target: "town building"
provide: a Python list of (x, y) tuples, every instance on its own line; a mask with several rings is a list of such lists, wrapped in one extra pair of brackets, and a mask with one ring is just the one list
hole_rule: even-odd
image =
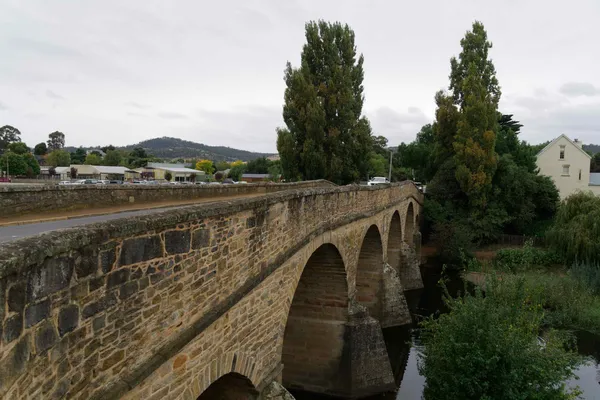
[(74, 164), (69, 167), (69, 172), (74, 167), (77, 171), (76, 179), (89, 179), (112, 180), (128, 180), (139, 179), (140, 174), (136, 171), (123, 166), (108, 166), (90, 165)]
[[(199, 181), (203, 181), (207, 179), (205, 172), (189, 168), (183, 164), (163, 163), (149, 162), (146, 167), (138, 168), (135, 170), (139, 172), (142, 179), (161, 180), (165, 180), (165, 175), (168, 171), (172, 177), (171, 181), (175, 181), (182, 182), (194, 180)], [(196, 179), (191, 179), (193, 175)]]
[(257, 182), (262, 182), (269, 181), (270, 175), (268, 174), (247, 173), (244, 174), (243, 173), (240, 180), (246, 182), (250, 183)]
[(600, 195), (600, 183), (594, 173), (593, 180), (590, 172), (591, 156), (583, 150), (583, 143), (577, 139), (572, 140), (563, 134), (552, 141), (537, 154), (537, 164), (540, 174), (551, 177), (559, 191), (561, 200), (565, 198), (579, 190), (582, 191), (592, 191), (595, 195)]

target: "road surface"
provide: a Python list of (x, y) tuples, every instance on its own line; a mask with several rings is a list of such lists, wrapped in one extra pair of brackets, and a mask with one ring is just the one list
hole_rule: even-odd
[(16, 240), (23, 237), (33, 236), (40, 233), (94, 223), (117, 219), (150, 214), (181, 208), (181, 206), (169, 207), (122, 212), (105, 215), (100, 215), (45, 222), (0, 227), (0, 243), (4, 243)]

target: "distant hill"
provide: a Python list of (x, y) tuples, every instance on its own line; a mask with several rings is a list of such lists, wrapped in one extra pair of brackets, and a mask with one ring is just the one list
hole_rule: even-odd
[[(118, 147), (120, 149), (131, 150), (136, 147), (142, 147), (149, 153), (158, 158), (169, 160), (179, 158), (196, 158), (209, 159), (215, 161), (235, 161), (237, 160), (248, 161), (271, 155), (271, 153), (259, 153), (236, 149), (223, 146), (211, 146), (203, 144), (171, 137), (162, 137), (143, 141), (137, 144)], [(66, 151), (73, 151), (77, 148), (67, 146)], [(94, 148), (99, 148), (103, 146), (94, 146)]]
[(593, 154), (600, 153), (600, 145), (591, 144), (587, 145), (583, 144), (583, 149)]

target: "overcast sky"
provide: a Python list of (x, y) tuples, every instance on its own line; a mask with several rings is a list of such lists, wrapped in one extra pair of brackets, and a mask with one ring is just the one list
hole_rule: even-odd
[(421, 125), (434, 120), (434, 92), (448, 86), (449, 59), (460, 52), (460, 40), (475, 19), (482, 21), (494, 46), (491, 52), (502, 89), (501, 112), (514, 114), (524, 125), (521, 138), (536, 144), (562, 134), (600, 144), (600, 0), (503, 0), (425, 0), (421, 1), (365, 0), (221, 0), (139, 1), (113, 0), (91, 1), (69, 0), (0, 0), (0, 125), (11, 124), (22, 131), (22, 140), (31, 146), (47, 139), (47, 134), (58, 129), (65, 133), (67, 145), (130, 144), (153, 137), (172, 136), (209, 144), (269, 152), (276, 152), (276, 127), (284, 125), (281, 116), (284, 89), (283, 72), (287, 60), (297, 67), (304, 38), (304, 25), (307, 20), (322, 19), (348, 23), (356, 32), (356, 46), (365, 58), (365, 113), (371, 121), (374, 132), (387, 137), (391, 145), (413, 140)]

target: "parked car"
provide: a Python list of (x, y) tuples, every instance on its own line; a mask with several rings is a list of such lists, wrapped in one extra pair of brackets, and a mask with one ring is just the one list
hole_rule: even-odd
[(384, 177), (373, 177), (369, 182), (368, 180), (367, 185), (370, 186), (378, 185), (383, 184), (388, 184), (390, 183), (388, 179)]
[(9, 183), (11, 182), (11, 178), (9, 177), (0, 177), (0, 183)]
[(109, 184), (123, 184), (124, 182), (120, 180), (111, 180), (110, 179)]
[(223, 184), (233, 184), (235, 183), (232, 179), (228, 178), (227, 178), (223, 180)]
[(96, 184), (100, 184), (105, 185), (110, 183), (110, 181), (108, 180), (100, 180), (96, 181)]
[(57, 184), (63, 186), (70, 185), (74, 184), (70, 181), (61, 181)]

